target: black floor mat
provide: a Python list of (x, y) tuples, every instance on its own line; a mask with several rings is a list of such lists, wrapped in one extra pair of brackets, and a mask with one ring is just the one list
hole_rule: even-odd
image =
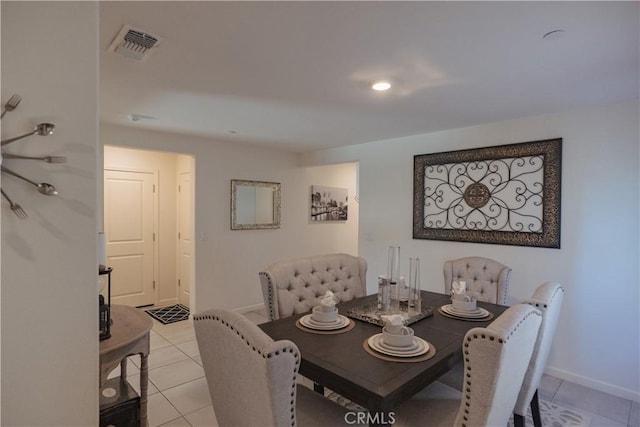
[(147, 310), (145, 312), (163, 324), (168, 324), (189, 319), (189, 308), (186, 307), (180, 304), (154, 309)]

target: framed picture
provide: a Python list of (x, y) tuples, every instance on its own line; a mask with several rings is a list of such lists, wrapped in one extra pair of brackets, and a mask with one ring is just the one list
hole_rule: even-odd
[(413, 238), (554, 248), (560, 248), (561, 149), (562, 138), (465, 150), (418, 155), (414, 156)]
[(344, 188), (330, 187), (314, 185), (311, 188), (311, 221), (346, 221), (348, 218), (348, 189)]
[(239, 180), (231, 179), (231, 230), (245, 230), (268, 229), (280, 228), (281, 214), (281, 184), (274, 182)]

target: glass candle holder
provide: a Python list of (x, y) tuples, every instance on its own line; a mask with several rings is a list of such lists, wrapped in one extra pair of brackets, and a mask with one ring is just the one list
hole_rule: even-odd
[(419, 258), (410, 258), (409, 289), (408, 310), (410, 314), (421, 313), (421, 292), (420, 269), (420, 262)]
[(396, 314), (400, 312), (399, 295), (399, 272), (400, 246), (390, 246), (388, 250), (388, 266), (387, 275), (389, 276), (390, 284), (390, 309), (391, 313)]

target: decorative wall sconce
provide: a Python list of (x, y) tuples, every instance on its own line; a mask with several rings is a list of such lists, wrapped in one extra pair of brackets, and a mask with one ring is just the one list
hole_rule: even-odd
[[(31, 131), (22, 135), (4, 140), (0, 141), (0, 169), (2, 173), (9, 174), (34, 186), (41, 194), (49, 196), (57, 195), (58, 193), (54, 185), (44, 182), (38, 183), (8, 168), (2, 164), (4, 159), (18, 159), (43, 161), (47, 163), (66, 163), (66, 157), (50, 156), (24, 156), (5, 153), (3, 147), (9, 144), (33, 135), (46, 136), (52, 134), (56, 125), (49, 123), (40, 123)], [(7, 195), (4, 190), (0, 189), (2, 195), (8, 202), (12, 211), (21, 219), (26, 219), (28, 216), (22, 207)], [(3, 107), (0, 118), (3, 118), (6, 113), (14, 110), (21, 102), (21, 96), (14, 94)]]

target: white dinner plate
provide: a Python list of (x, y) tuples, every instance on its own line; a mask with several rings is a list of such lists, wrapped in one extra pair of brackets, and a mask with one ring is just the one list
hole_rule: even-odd
[(382, 337), (382, 333), (371, 336), (368, 340), (369, 347), (378, 352), (387, 355), (397, 357), (414, 357), (422, 355), (429, 351), (429, 344), (425, 341), (418, 337), (414, 337), (414, 342), (416, 346), (415, 350), (409, 351), (400, 351), (392, 350), (382, 344), (381, 345)]
[(486, 317), (490, 314), (487, 310), (480, 308), (472, 312), (459, 310), (456, 309), (450, 305), (446, 305), (441, 308), (447, 313), (454, 316), (465, 318), (469, 318), (478, 319)]
[(473, 310), (467, 310), (459, 309), (454, 306), (452, 304), (449, 306), (449, 310), (454, 313), (457, 313), (463, 315), (470, 315), (472, 316), (477, 315), (482, 316), (486, 315), (487, 311), (479, 307)]
[(489, 316), (490, 314), (486, 309), (478, 307), (476, 311), (468, 312), (457, 310), (449, 304), (450, 305), (443, 305), (441, 308), (444, 312), (455, 317), (466, 318), (480, 319)]
[(350, 324), (350, 320), (346, 317), (342, 315), (338, 314), (336, 322), (318, 322), (312, 319), (311, 314), (303, 316), (299, 319), (301, 324), (305, 327), (312, 329), (319, 330), (334, 330), (344, 328)]
[(407, 352), (414, 351), (418, 349), (420, 344), (414, 339), (411, 344), (407, 346), (396, 346), (388, 344), (384, 342), (384, 334), (383, 337), (377, 340), (377, 345), (387, 350), (399, 352)]

